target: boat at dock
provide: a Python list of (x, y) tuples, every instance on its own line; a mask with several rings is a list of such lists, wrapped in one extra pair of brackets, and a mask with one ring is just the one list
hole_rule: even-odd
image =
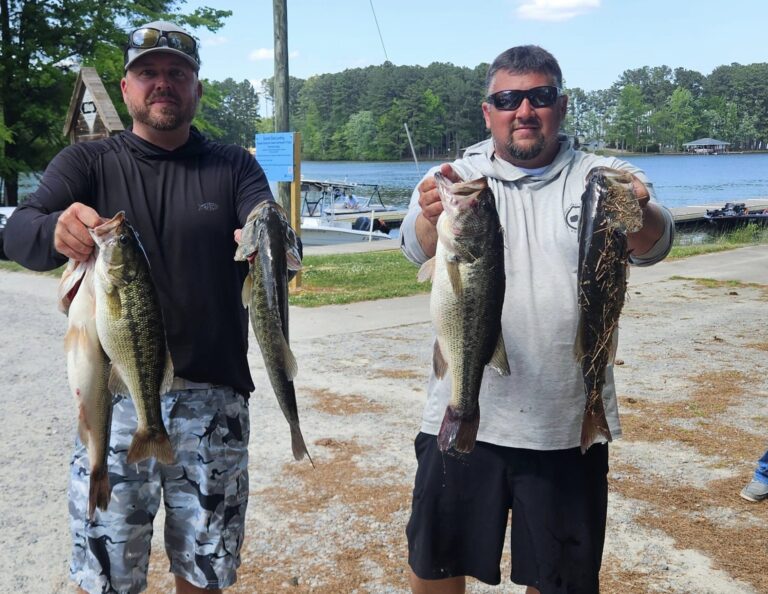
[(390, 235), (379, 230), (371, 228), (367, 230), (353, 228), (353, 224), (347, 221), (335, 221), (314, 217), (302, 217), (301, 228), (301, 240), (304, 246), (322, 246), (364, 241), (372, 241), (386, 239), (391, 239)]
[(768, 224), (768, 209), (763, 209), (755, 211), (748, 208), (745, 203), (736, 203), (726, 202), (723, 208), (713, 209), (708, 209), (703, 218), (708, 224), (720, 230), (729, 230), (752, 223), (763, 226)]
[(301, 182), (302, 206), (302, 217), (324, 218), (353, 223), (360, 217), (364, 216), (379, 220), (391, 228), (398, 227), (407, 213), (407, 208), (385, 204), (378, 184), (312, 180), (303, 178)]
[(301, 212), (301, 236), (303, 244), (309, 246), (316, 246), (363, 241), (371, 241), (391, 238), (390, 231), (401, 224), (408, 210), (384, 204), (378, 184), (352, 183), (302, 179), (301, 186), (302, 199)]

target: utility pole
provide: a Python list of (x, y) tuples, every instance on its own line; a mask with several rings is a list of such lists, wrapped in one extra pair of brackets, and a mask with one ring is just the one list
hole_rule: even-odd
[[(274, 36), (274, 92), (273, 115), (275, 126), (275, 132), (289, 132), (289, 81), (287, 27), (287, 0), (273, 0)], [(291, 213), (290, 182), (279, 182), (277, 200), (287, 212)], [(294, 180), (296, 184), (300, 180)]]

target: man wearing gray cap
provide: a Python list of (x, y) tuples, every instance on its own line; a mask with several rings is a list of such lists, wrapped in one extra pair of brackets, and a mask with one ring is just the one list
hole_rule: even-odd
[(132, 120), (132, 129), (107, 139), (70, 145), (50, 162), (38, 189), (9, 219), (4, 246), (9, 257), (33, 270), (51, 270), (70, 260), (85, 261), (95, 252), (90, 230), (122, 210), (138, 235), (150, 265), (160, 304), (175, 376), (171, 391), (161, 396), (162, 417), (174, 451), (174, 463), (164, 464), (153, 458), (129, 465), (125, 456), (137, 425), (135, 408), (127, 392), (114, 394), (108, 470), (111, 495), (105, 508), (89, 513), (89, 464), (86, 448), (78, 437), (71, 465), (69, 497), (73, 551), (69, 574), (81, 591), (133, 593), (146, 589), (153, 521), (162, 499), (165, 511), (165, 546), (178, 593), (218, 592), (234, 583), (239, 564), (248, 494), (249, 393), (254, 389), (247, 360), (248, 319), (240, 295), (248, 264), (234, 261), (234, 235), (257, 203), (273, 199), (261, 167), (244, 148), (208, 141), (191, 125), (202, 91), (197, 41), (187, 31), (171, 23), (157, 21), (130, 31), (121, 90)]

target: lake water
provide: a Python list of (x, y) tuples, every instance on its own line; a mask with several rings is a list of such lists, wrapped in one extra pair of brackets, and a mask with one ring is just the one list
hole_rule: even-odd
[[(654, 184), (659, 202), (668, 207), (693, 206), (708, 204), (718, 204), (753, 198), (768, 198), (768, 154), (734, 154), (730, 155), (672, 155), (628, 156), (623, 159), (644, 170)], [(418, 171), (415, 162), (325, 162), (307, 161), (302, 163), (302, 176), (309, 179), (379, 184), (386, 202), (397, 205), (405, 205), (410, 197), (410, 193), (421, 177), (429, 168), (442, 162), (419, 162)]]
[[(752, 198), (768, 198), (768, 153), (758, 154), (707, 155), (688, 156), (676, 155), (628, 156), (623, 159), (644, 170), (655, 185), (658, 200), (667, 207), (692, 206), (708, 204), (720, 204)], [(385, 202), (397, 206), (406, 206), (412, 190), (424, 173), (431, 167), (442, 162), (420, 162), (417, 169), (415, 162), (328, 162), (306, 161), (302, 163), (302, 176), (308, 179), (379, 184)], [(20, 179), (20, 192), (22, 196), (35, 190), (39, 181), (37, 176), (25, 176)]]

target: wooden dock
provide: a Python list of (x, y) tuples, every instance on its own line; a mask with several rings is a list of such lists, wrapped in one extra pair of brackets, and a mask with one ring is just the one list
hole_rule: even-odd
[[(674, 207), (669, 209), (673, 215), (676, 227), (692, 227), (698, 225), (705, 225), (706, 223), (704, 216), (708, 210), (723, 208), (725, 202), (713, 204), (696, 206)], [(759, 211), (768, 208), (768, 199), (763, 198), (761, 199), (755, 199), (733, 200), (729, 202), (744, 203), (750, 211)]]

